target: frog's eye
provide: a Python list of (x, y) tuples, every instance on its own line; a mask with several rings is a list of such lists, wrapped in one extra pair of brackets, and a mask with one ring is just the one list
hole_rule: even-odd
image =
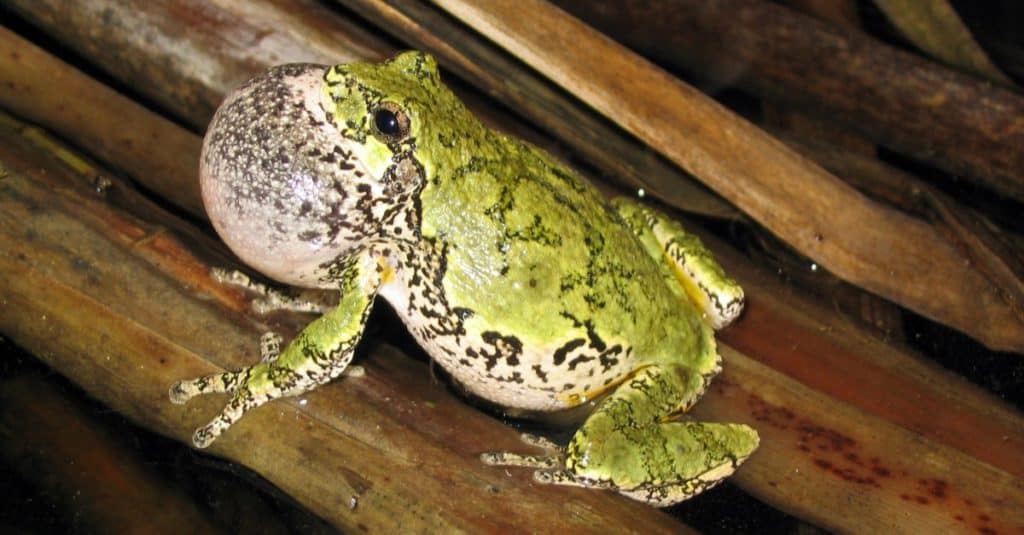
[(387, 141), (399, 141), (406, 137), (409, 133), (410, 129), (410, 125), (408, 116), (397, 104), (389, 102), (384, 102), (372, 112), (373, 120), (373, 124), (377, 134), (384, 138)]

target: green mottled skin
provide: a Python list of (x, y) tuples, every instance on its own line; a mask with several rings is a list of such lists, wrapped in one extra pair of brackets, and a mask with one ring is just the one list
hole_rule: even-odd
[[(242, 89), (230, 102), (257, 102), (262, 98), (281, 98), (288, 106), (268, 107), (292, 118), (277, 122), (249, 109), (229, 102), (218, 113), (204, 147), (204, 197), (216, 229), (244, 260), (284, 282), (342, 289), (342, 302), (308, 327), (278, 356), (275, 349), (264, 349), (264, 362), (246, 369), (177, 383), (170, 394), (177, 403), (207, 391), (234, 393), (223, 414), (195, 434), (196, 445), (205, 446), (249, 409), (273, 398), (305, 392), (345, 371), (375, 295), (389, 301), (424, 348), (471, 392), (511, 410), (557, 411), (604, 396), (567, 446), (542, 457), (493, 452), (482, 457), (487, 463), (537, 467), (535, 478), (544, 482), (611, 489), (655, 505), (668, 505), (690, 497), (724, 478), (757, 447), (757, 433), (746, 426), (671, 420), (695, 404), (721, 366), (712, 331), (732, 321), (742, 309), (743, 294), (695, 237), (658, 213), (626, 198), (607, 203), (589, 184), (537, 148), (483, 127), (441, 82), (432, 58), (411, 52), (381, 64), (344, 64), (320, 71), (303, 65), (266, 74), (269, 90), (257, 83)], [(272, 250), (309, 246), (316, 263)], [(274, 167), (270, 181), (253, 180), (253, 170)], [(330, 184), (310, 201), (309, 184)], [(292, 177), (320, 177), (299, 188)], [(249, 154), (266, 154), (255, 167)], [(269, 217), (277, 226), (260, 227)]]

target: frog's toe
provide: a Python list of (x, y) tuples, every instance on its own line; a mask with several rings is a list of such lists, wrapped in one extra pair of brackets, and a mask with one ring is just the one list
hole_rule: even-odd
[(528, 433), (522, 433), (519, 440), (530, 446), (544, 450), (546, 454), (540, 455), (526, 455), (509, 452), (490, 452), (481, 454), (481, 460), (486, 464), (494, 466), (512, 466), (552, 470), (564, 467), (564, 451), (559, 445), (544, 437)]
[(195, 431), (192, 438), (194, 445), (198, 448), (205, 448), (216, 439), (228, 428), (242, 418), (247, 411), (261, 403), (245, 390), (235, 394), (217, 417)]
[(509, 466), (546, 469), (553, 469), (559, 467), (561, 463), (559, 458), (548, 455), (525, 455), (508, 452), (488, 452), (481, 454), (480, 458), (483, 463), (493, 466)]
[(192, 437), (193, 444), (198, 448), (202, 449), (207, 447), (223, 433), (234, 421), (228, 421), (220, 416), (207, 424), (195, 430)]
[(361, 378), (366, 376), (366, 371), (364, 367), (360, 365), (349, 365), (342, 374), (346, 377), (357, 378)]
[(255, 283), (245, 274), (238, 270), (219, 267), (214, 267), (210, 270), (213, 279), (220, 284), (240, 287), (245, 288), (249, 288)]
[(606, 489), (613, 488), (613, 484), (609, 481), (599, 480), (581, 477), (563, 468), (556, 468), (552, 469), (544, 469), (536, 470), (533, 475), (533, 479), (537, 482), (543, 484), (580, 487), (587, 488)]
[(219, 417), (205, 425), (195, 430), (192, 437), (193, 444), (198, 448), (202, 449), (207, 447), (223, 433), (233, 422), (229, 422)]
[(528, 433), (522, 433), (520, 436), (520, 440), (526, 444), (534, 447), (542, 449), (549, 453), (561, 453), (562, 449), (560, 446), (549, 439), (545, 437)]
[(563, 469), (542, 469), (534, 471), (533, 476), (534, 481), (543, 484), (553, 485), (554, 484), (569, 484), (575, 481), (571, 474)]
[(211, 443), (223, 432), (223, 429), (218, 429), (212, 421), (211, 423), (199, 428), (194, 431), (192, 438), (193, 444), (198, 448), (202, 449), (207, 447)]
[(198, 393), (192, 388), (191, 388), (188, 380), (183, 380), (177, 382), (172, 385), (168, 393), (170, 401), (175, 404), (184, 404)]
[(177, 404), (183, 404), (192, 398), (202, 394), (230, 392), (234, 391), (239, 384), (240, 372), (226, 372), (224, 373), (213, 374), (197, 378), (178, 381), (169, 389), (169, 397), (171, 402)]

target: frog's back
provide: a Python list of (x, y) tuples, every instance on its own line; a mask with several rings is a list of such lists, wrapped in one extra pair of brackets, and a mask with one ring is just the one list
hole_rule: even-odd
[(434, 337), (410, 324), (426, 349), (473, 392), (506, 406), (540, 410), (558, 409), (576, 404), (615, 384), (644, 363), (666, 360), (703, 359), (715, 351), (712, 335), (668, 270), (643, 248), (626, 224), (596, 190), (536, 148), (496, 133), (480, 146), (474, 157), (422, 191), (422, 236), (444, 252), (443, 273), (439, 279), (446, 304), (461, 320), (460, 335)]

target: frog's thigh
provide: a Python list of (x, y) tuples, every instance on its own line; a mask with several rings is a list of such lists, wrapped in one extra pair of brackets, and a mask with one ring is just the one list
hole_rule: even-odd
[(744, 425), (687, 421), (665, 422), (665, 418), (689, 398), (686, 375), (673, 367), (656, 365), (642, 369), (617, 389), (577, 431), (566, 450), (566, 471), (555, 475), (551, 482), (556, 483), (613, 488), (629, 497), (661, 506), (677, 503), (703, 491), (730, 475), (758, 446), (757, 432)]
[(656, 210), (624, 197), (618, 197), (612, 201), (617, 210), (652, 255), (659, 261), (666, 262), (690, 298), (706, 314), (708, 322), (714, 329), (719, 329), (731, 323), (741, 313), (744, 303), (743, 289), (728, 276), (697, 236), (687, 233), (678, 222), (666, 217)]

